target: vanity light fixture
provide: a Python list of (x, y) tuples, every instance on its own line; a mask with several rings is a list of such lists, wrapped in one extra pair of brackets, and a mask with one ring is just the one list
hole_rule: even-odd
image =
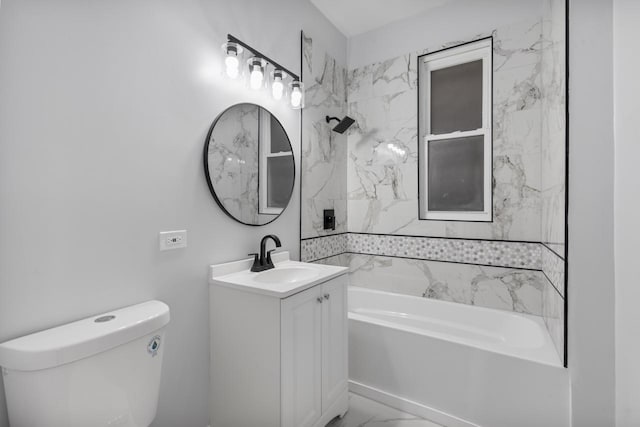
[(228, 42), (224, 44), (223, 43), (222, 48), (225, 53), (225, 68), (226, 74), (230, 79), (235, 79), (239, 76), (240, 72), (239, 66), (240, 64), (240, 60), (239, 58), (243, 51), (243, 47), (233, 42)]
[[(266, 81), (265, 76), (268, 66), (274, 67), (271, 76), (271, 92), (273, 99), (278, 100), (282, 99), (288, 91), (290, 104), (293, 109), (300, 109), (304, 107), (304, 86), (299, 76), (228, 33), (227, 42), (222, 46), (225, 53), (225, 66), (226, 74), (231, 78), (237, 78), (240, 74), (240, 55), (244, 49), (251, 54), (251, 58), (247, 62), (249, 70), (248, 84), (251, 89), (256, 90), (262, 90), (266, 85)], [(286, 90), (285, 80), (292, 79), (288, 85), (289, 91)]]

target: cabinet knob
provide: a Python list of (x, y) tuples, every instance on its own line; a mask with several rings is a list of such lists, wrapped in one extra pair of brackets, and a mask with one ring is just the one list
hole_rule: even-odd
[(318, 303), (322, 303), (323, 299), (322, 301), (322, 297), (317, 297), (317, 301)]
[(324, 294), (324, 299), (327, 300), (330, 298), (330, 294), (326, 293), (328, 294)]

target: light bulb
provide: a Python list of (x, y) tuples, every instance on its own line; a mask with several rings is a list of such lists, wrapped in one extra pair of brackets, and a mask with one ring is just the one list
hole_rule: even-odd
[(272, 89), (272, 96), (275, 100), (279, 100), (282, 98), (284, 91), (284, 86), (282, 80), (282, 70), (274, 70), (273, 75), (273, 79), (271, 87)]
[(295, 80), (291, 82), (290, 81), (289, 86), (290, 98), (291, 108), (296, 109), (300, 109), (304, 108), (304, 86), (302, 82), (298, 80)]
[(255, 57), (249, 60), (250, 68), (251, 72), (250, 73), (250, 77), (249, 84), (250, 88), (254, 90), (258, 90), (262, 87), (264, 76), (263, 67), (266, 63), (263, 66), (263, 60)]
[(235, 56), (230, 55), (225, 58), (225, 60), (226, 72), (228, 76), (229, 77), (233, 79), (237, 78), (239, 74), (239, 61), (237, 57)]
[(250, 85), (251, 89), (257, 90), (261, 88), (263, 79), (263, 74), (259, 67), (255, 66), (253, 70), (251, 71), (250, 80)]
[(291, 103), (292, 107), (300, 107), (302, 98), (302, 92), (301, 92), (299, 87), (293, 87), (291, 94)]
[(281, 81), (274, 81), (272, 85), (272, 95), (275, 100), (279, 100), (283, 97), (284, 87)]
[(236, 79), (240, 75), (240, 71), (239, 66), (241, 53), (243, 52), (243, 48), (236, 43), (230, 41), (222, 45), (222, 49), (225, 56), (224, 60), (225, 66), (225, 72), (228, 77), (232, 79)]

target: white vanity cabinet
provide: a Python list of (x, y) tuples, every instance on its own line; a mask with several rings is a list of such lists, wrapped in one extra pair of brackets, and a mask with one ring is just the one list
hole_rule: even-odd
[(347, 347), (348, 332), (346, 299), (348, 294), (345, 275), (281, 300), (281, 320), (282, 382), (281, 386), (282, 404), (282, 427), (312, 427), (317, 425), (323, 413), (329, 411), (332, 415), (327, 421), (338, 415), (342, 415), (346, 410), (342, 404), (348, 388)]
[[(210, 336), (211, 340), (210, 403), (211, 427), (323, 427), (334, 417), (343, 415), (348, 409), (347, 320), (347, 283), (346, 268), (288, 261), (281, 263), (276, 262), (276, 270), (311, 269), (317, 273), (311, 279), (283, 286), (263, 287), (257, 279), (252, 286), (242, 279), (234, 281), (228, 267), (216, 270), (212, 267), (210, 279)], [(262, 273), (249, 273), (246, 277), (255, 278)], [(228, 273), (222, 276), (215, 276), (220, 273)]]

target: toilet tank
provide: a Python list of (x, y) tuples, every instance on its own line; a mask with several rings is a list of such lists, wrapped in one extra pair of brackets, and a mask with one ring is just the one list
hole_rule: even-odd
[(165, 341), (165, 327), (169, 321), (169, 307), (161, 301), (148, 301), (22, 337), (0, 344), (0, 360), (11, 427), (149, 427), (156, 413)]

